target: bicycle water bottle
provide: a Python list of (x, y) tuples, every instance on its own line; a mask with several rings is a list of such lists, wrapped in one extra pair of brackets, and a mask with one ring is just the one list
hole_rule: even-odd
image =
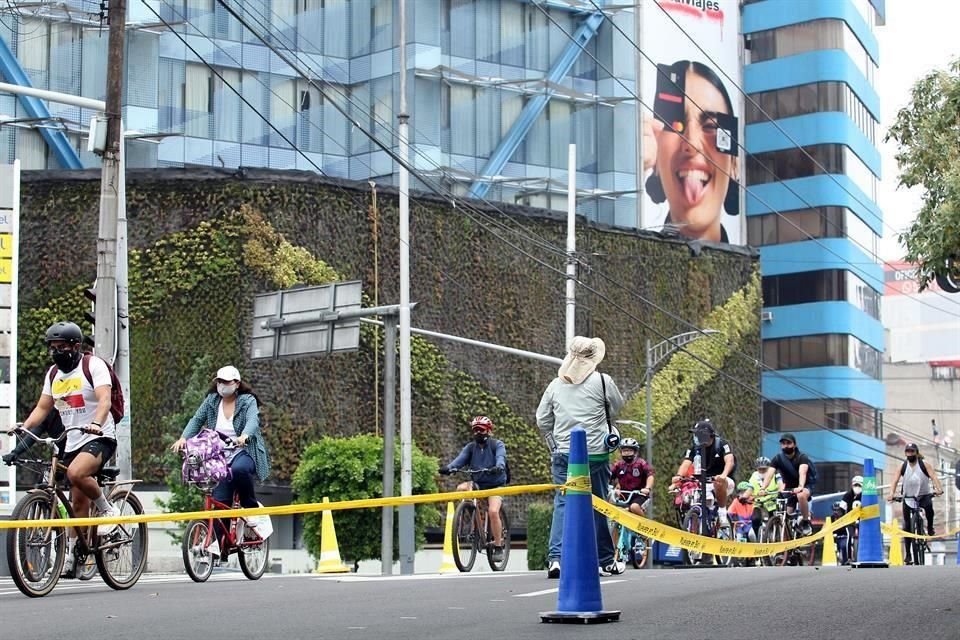
[(58, 500), (57, 505), (58, 512), (61, 519), (68, 519), (68, 513), (65, 506), (63, 502), (59, 501)]

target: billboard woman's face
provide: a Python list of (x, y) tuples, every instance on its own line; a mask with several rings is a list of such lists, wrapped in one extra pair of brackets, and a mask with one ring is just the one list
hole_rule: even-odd
[(680, 226), (679, 231), (685, 236), (720, 241), (720, 223), (724, 201), (730, 181), (729, 175), (736, 176), (735, 157), (717, 151), (716, 144), (717, 124), (710, 116), (715, 113), (729, 114), (721, 91), (689, 68), (686, 75), (685, 91), (689, 97), (685, 102), (686, 120), (682, 136), (668, 129), (660, 133), (658, 143), (657, 168), (669, 205), (671, 222)]

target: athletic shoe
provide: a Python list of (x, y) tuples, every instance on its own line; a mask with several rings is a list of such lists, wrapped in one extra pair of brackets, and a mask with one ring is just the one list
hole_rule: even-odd
[(559, 579), (560, 575), (560, 563), (556, 560), (552, 560), (549, 564), (547, 575), (548, 579)]
[[(102, 511), (95, 508), (95, 517), (118, 517), (122, 514), (114, 505), (110, 504), (107, 510)], [(97, 526), (97, 534), (100, 536), (108, 536), (115, 532), (119, 526), (118, 524), (103, 524)]]
[(625, 563), (614, 561), (613, 562), (599, 569), (600, 576), (605, 577), (623, 574), (626, 568)]

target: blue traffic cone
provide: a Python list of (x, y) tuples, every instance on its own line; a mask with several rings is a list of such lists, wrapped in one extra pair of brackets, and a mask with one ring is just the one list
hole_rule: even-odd
[[(883, 545), (879, 514), (872, 517), (861, 519), (859, 527), (859, 542), (857, 560), (852, 566), (858, 568), (885, 568), (889, 566), (884, 560)], [(876, 487), (876, 477), (873, 459), (868, 458), (864, 460), (863, 487), (861, 505), (864, 509), (879, 504)]]
[(621, 611), (603, 611), (600, 583), (595, 521), (592, 503), (591, 483), (585, 431), (580, 427), (575, 427), (571, 434), (562, 543), (560, 581), (558, 599), (558, 611), (540, 612), (541, 621), (547, 623), (594, 623), (618, 621)]

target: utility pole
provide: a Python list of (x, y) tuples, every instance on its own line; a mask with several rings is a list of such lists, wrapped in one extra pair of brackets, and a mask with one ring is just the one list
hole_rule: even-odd
[[(398, 137), (400, 159), (399, 174), (399, 266), (400, 272), (399, 349), (401, 477), (401, 496), (412, 496), (412, 439), (410, 315), (409, 204), (409, 174), (406, 164), (409, 158), (408, 120), (406, 88), (407, 71), (406, 42), (406, 0), (399, 0), (399, 92)], [(401, 575), (414, 574), (415, 539), (414, 535), (415, 511), (412, 505), (399, 507), (399, 527), (400, 565)]]
[(565, 347), (569, 348), (575, 335), (576, 285), (577, 270), (576, 247), (576, 144), (568, 144), (568, 162), (567, 235), (566, 246), (567, 254), (566, 277), (565, 334)]
[[(120, 200), (124, 193), (121, 170), (122, 136), (122, 102), (126, 0), (109, 0), (108, 15), (109, 29), (106, 94), (106, 142), (102, 158), (101, 197), (97, 251), (97, 303), (95, 307), (95, 352), (113, 365), (118, 347), (117, 332), (117, 234)], [(131, 477), (130, 442), (129, 429), (121, 430), (118, 425), (117, 435), (118, 449), (117, 462), (125, 479)]]

